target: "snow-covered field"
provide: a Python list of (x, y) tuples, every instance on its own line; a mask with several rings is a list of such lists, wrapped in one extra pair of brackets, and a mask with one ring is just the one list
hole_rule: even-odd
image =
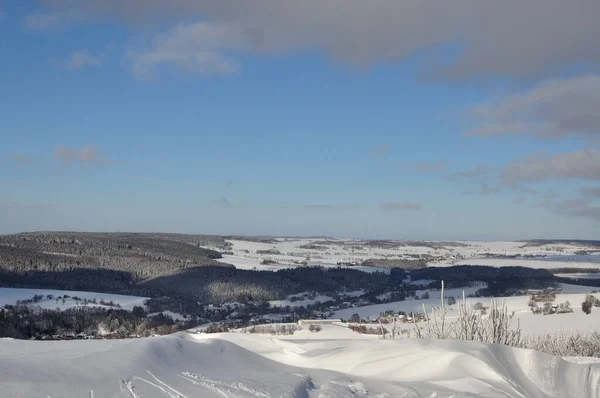
[[(178, 334), (163, 337), (129, 340), (39, 342), (0, 339), (0, 388), (3, 397), (113, 397), (117, 398), (268, 397), (328, 397), (483, 398), (516, 397), (596, 398), (600, 396), (600, 365), (574, 363), (534, 351), (478, 343), (457, 341), (341, 339), (283, 339), (237, 333), (209, 335)], [(319, 333), (335, 334), (340, 328), (329, 326)]]
[(216, 260), (220, 262), (234, 265), (237, 269), (253, 270), (257, 270), (261, 271), (265, 270), (270, 271), (276, 271), (280, 269), (289, 268), (293, 266), (289, 265), (271, 264), (267, 265), (261, 264), (262, 259), (258, 257), (249, 257), (229, 255), (223, 255), (223, 258)]
[(561, 274), (556, 274), (556, 276), (569, 278), (582, 279), (600, 279), (600, 272), (594, 273), (581, 273)]
[[(339, 263), (359, 264), (368, 259), (387, 259), (424, 260), (431, 266), (468, 265), (483, 265), (500, 266), (517, 265), (535, 268), (600, 268), (600, 253), (597, 247), (580, 243), (550, 243), (541, 245), (522, 242), (416, 242), (388, 241), (380, 243), (351, 239), (304, 239), (276, 238), (270, 243), (241, 240), (227, 240), (232, 246), (232, 255), (228, 254), (218, 261), (231, 264), (241, 269), (274, 270), (299, 266), (302, 261), (309, 265), (318, 265), (326, 267), (337, 267)], [(357, 265), (351, 268), (369, 272), (377, 271), (390, 272), (384, 269)], [(264, 260), (270, 260), (276, 263), (265, 265), (260, 263)]]
[[(120, 305), (122, 309), (132, 310), (134, 306), (144, 307), (144, 301), (148, 298), (142, 297), (102, 293), (45, 289), (30, 289), (8, 288), (0, 287), (0, 308), (7, 304), (14, 305), (17, 300), (23, 300), (32, 299), (34, 295), (42, 295), (43, 299), (39, 302), (32, 305), (47, 309), (55, 309), (57, 308), (64, 309), (83, 305), (82, 299), (92, 300), (96, 298), (96, 304), (89, 303), (88, 306), (102, 307), (109, 308), (109, 306), (99, 304), (99, 301), (112, 302)], [(74, 300), (73, 297), (76, 297), (82, 300)], [(65, 294), (70, 297), (64, 298)], [(48, 298), (49, 294), (52, 298)]]
[[(562, 284), (563, 292), (556, 295), (555, 303), (559, 304), (569, 301), (574, 311), (573, 313), (546, 315), (534, 315), (528, 307), (529, 296), (517, 296), (495, 299), (500, 303), (505, 303), (509, 312), (515, 311), (514, 322), (518, 322), (523, 332), (529, 334), (542, 334), (546, 332), (577, 331), (581, 332), (600, 331), (600, 308), (594, 308), (589, 316), (581, 310), (581, 304), (584, 300), (586, 294), (598, 289), (593, 287)], [(335, 312), (332, 318), (348, 320), (355, 313), (359, 314), (362, 319), (376, 319), (383, 312), (388, 310), (403, 311), (408, 314), (423, 312), (423, 304), (429, 312), (435, 306), (441, 306), (440, 291), (429, 290), (430, 298), (421, 300), (408, 300), (340, 310)], [(458, 301), (462, 301), (462, 289), (447, 289), (444, 293), (446, 297), (454, 296)], [(480, 298), (467, 298), (467, 303), (481, 302), (485, 306), (490, 306), (491, 298), (482, 297)], [(458, 317), (458, 310), (456, 305), (450, 306), (449, 319), (452, 320)], [(412, 324), (406, 322), (406, 329), (413, 328)], [(467, 295), (475, 289), (465, 289)], [(420, 296), (425, 291), (419, 291)], [(600, 294), (595, 295), (600, 298)]]
[(571, 261), (567, 259), (576, 257), (570, 257), (565, 257), (564, 261), (559, 261), (559, 257), (554, 257), (551, 259), (507, 259), (485, 258), (476, 258), (458, 261), (454, 264), (440, 264), (437, 266), (446, 265), (484, 265), (497, 267), (508, 266), (519, 266), (533, 268), (553, 269), (554, 268), (595, 268), (600, 269), (600, 262), (596, 261), (591, 262)]

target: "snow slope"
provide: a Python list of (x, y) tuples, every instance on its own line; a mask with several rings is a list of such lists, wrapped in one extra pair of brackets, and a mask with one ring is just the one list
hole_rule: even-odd
[[(31, 289), (9, 288), (0, 287), (0, 308), (7, 304), (14, 305), (17, 300), (21, 300), (32, 299), (34, 295), (44, 295), (43, 300), (33, 305), (48, 309), (54, 309), (58, 308), (63, 309), (84, 305), (79, 301), (73, 300), (72, 297), (76, 297), (90, 300), (95, 299), (98, 301), (103, 300), (107, 302), (113, 301), (116, 304), (120, 304), (122, 309), (132, 310), (134, 306), (138, 306), (145, 307), (144, 302), (147, 298), (143, 297), (113, 294), (90, 292), (41, 289)], [(65, 299), (64, 305), (62, 300), (55, 300), (60, 296), (67, 295), (71, 297)], [(88, 303), (87, 306), (102, 307), (110, 308), (99, 304)], [(53, 299), (47, 299), (47, 295), (52, 295)]]
[(600, 365), (572, 363), (537, 352), (471, 342), (414, 340), (287, 340), (235, 333), (197, 336), (180, 333), (164, 337), (130, 340), (38, 342), (3, 339), (0, 343), (0, 388), (3, 397), (114, 397), (118, 398), (267, 397), (403, 397), (456, 398), (481, 397), (486, 398), (513, 397), (600, 398)]

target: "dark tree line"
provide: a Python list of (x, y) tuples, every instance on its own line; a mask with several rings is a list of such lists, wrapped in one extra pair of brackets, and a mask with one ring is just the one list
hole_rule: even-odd
[(554, 280), (553, 274), (547, 270), (516, 266), (497, 267), (474, 265), (460, 265), (449, 267), (429, 267), (412, 271), (411, 276), (412, 279), (430, 279), (450, 281), (455, 281), (467, 279), (472, 281), (477, 280), (482, 281), (501, 280), (517, 278), (528, 279), (549, 280)]
[(307, 291), (334, 292), (342, 286), (352, 290), (357, 289), (374, 289), (386, 286), (389, 282), (388, 276), (381, 273), (366, 273), (361, 271), (335, 268), (331, 269), (315, 267), (303, 267), (274, 271), (254, 271), (220, 267), (200, 267), (185, 270), (177, 274), (149, 280), (139, 285), (151, 289), (159, 289), (167, 295), (177, 294), (186, 296), (205, 303), (219, 303), (235, 301), (266, 301), (282, 299), (291, 294)]
[(406, 270), (411, 270), (416, 269), (423, 268), (427, 267), (428, 259), (368, 259), (363, 261), (361, 265), (366, 266), (382, 268), (390, 269), (394, 268), (398, 268)]
[(191, 319), (185, 322), (175, 322), (171, 317), (161, 314), (147, 318), (145, 311), (142, 307), (134, 307), (133, 312), (120, 309), (108, 309), (96, 307), (78, 307), (66, 309), (62, 311), (49, 310), (27, 305), (9, 306), (0, 309), (0, 337), (8, 337), (20, 339), (67, 339), (80, 337), (109, 338), (143, 337), (155, 334), (168, 334), (197, 325), (197, 319)]
[(430, 288), (440, 288), (443, 279), (447, 288), (457, 288), (465, 286), (474, 281), (481, 281), (487, 283), (487, 288), (480, 289), (477, 293), (480, 296), (503, 296), (513, 294), (516, 290), (535, 289), (543, 289), (557, 286), (557, 280), (552, 273), (544, 269), (535, 269), (517, 266), (498, 267), (471, 265), (459, 265), (461, 266), (443, 267), (432, 267), (411, 271), (411, 278), (415, 280), (420, 279), (436, 280), (427, 286)]

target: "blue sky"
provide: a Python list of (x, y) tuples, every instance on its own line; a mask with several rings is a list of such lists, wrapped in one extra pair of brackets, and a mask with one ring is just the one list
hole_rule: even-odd
[[(600, 155), (598, 136), (600, 96), (599, 51), (589, 36), (599, 36), (600, 7), (582, 0), (586, 13), (536, 0), (526, 5), (511, 0), (495, 8), (459, 0), (452, 12), (440, 13), (440, 0), (379, 0), (368, 6), (356, 0), (251, 3), (203, 0), (158, 1), (149, 5), (138, 0), (73, 2), (68, 0), (17, 2), (0, 1), (0, 133), (0, 233), (42, 230), (138, 231), (230, 234), (313, 235), (414, 239), (461, 239), (598, 238)], [(531, 15), (528, 25), (518, 22)], [(550, 24), (561, 17), (560, 26)]]

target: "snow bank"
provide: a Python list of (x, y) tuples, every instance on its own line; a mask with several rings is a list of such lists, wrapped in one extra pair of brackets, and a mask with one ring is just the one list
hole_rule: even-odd
[(471, 342), (414, 340), (288, 340), (235, 333), (212, 335), (191, 335), (180, 333), (175, 335), (137, 340), (36, 342), (0, 339), (0, 387), (3, 397), (113, 397), (121, 398), (264, 397), (435, 397), (439, 398), (462, 397), (598, 398), (600, 394), (600, 365), (572, 363), (537, 352)]

